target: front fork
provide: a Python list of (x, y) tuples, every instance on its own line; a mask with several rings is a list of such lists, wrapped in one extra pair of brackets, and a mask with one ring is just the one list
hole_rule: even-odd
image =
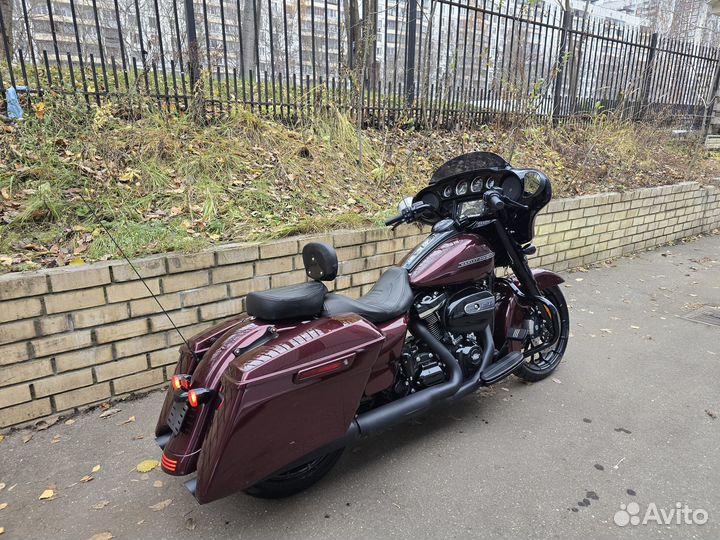
[(512, 239), (499, 221), (495, 220), (495, 232), (510, 260), (510, 266), (518, 281), (520, 287), (510, 280), (505, 279), (504, 281), (516, 296), (520, 307), (528, 308), (540, 304), (541, 308), (539, 312), (542, 317), (552, 325), (552, 337), (548, 342), (523, 351), (523, 355), (527, 357), (556, 344), (560, 337), (561, 329), (561, 324), (559, 312), (555, 306), (543, 295), (528, 264), (527, 258), (520, 245)]

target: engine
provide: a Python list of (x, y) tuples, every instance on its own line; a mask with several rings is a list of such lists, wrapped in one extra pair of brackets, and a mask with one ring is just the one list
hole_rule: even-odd
[[(430, 294), (418, 296), (414, 305), (415, 312), (436, 339), (443, 342), (458, 360), (466, 375), (477, 370), (482, 360), (483, 352), (481, 344), (478, 340), (482, 330), (493, 323), (495, 308), (494, 295), (485, 287), (476, 286), (454, 291), (437, 291)], [(401, 369), (395, 384), (395, 393), (402, 395), (446, 381), (446, 372), (442, 363), (424, 342), (410, 338), (406, 344), (401, 363)]]

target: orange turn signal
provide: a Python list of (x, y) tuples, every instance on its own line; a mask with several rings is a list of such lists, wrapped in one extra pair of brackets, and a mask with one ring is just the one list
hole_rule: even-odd
[(187, 394), (187, 398), (189, 405), (193, 408), (195, 408), (209, 400), (214, 394), (214, 392), (210, 390), (204, 388), (190, 389)]
[(191, 377), (188, 375), (179, 374), (181, 375), (173, 375), (171, 379), (171, 385), (174, 391), (179, 391), (182, 389), (189, 389)]

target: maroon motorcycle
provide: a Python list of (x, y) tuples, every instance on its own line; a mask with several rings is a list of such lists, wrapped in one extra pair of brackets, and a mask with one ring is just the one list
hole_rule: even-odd
[[(183, 348), (155, 430), (162, 452), (161, 467), (170, 475), (197, 474), (185, 484), (200, 503), (210, 502), (239, 490), (258, 497), (284, 497), (298, 492), (317, 482), (338, 461), (344, 449), (358, 439), (458, 399), (514, 374), (527, 381), (540, 381), (556, 369), (566, 349), (569, 335), (568, 307), (559, 286), (564, 279), (548, 270), (530, 270), (526, 257), (536, 251), (532, 242), (535, 216), (551, 200), (551, 182), (539, 171), (514, 168), (493, 153), (475, 152), (452, 159), (435, 172), (428, 186), (402, 203), (400, 213), (385, 224), (418, 223), (432, 225), (432, 233), (404, 259), (400, 266), (387, 269), (368, 293), (357, 299), (329, 292), (323, 282), (334, 281), (339, 266), (334, 248), (322, 243), (307, 243), (302, 254), (309, 282), (250, 294), (246, 298), (247, 312), (189, 339)], [(510, 277), (496, 276), (496, 267), (510, 267)]]

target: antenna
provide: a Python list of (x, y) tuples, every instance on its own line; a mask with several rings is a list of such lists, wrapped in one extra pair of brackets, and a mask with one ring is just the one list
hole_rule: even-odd
[(130, 266), (160, 308), (182, 340), (195, 361), (200, 360), (190, 346), (188, 342), (174, 322), (157, 297), (140, 274), (136, 268), (127, 256), (122, 248), (107, 228), (100, 219), (96, 211), (94, 206), (87, 201), (80, 191), (77, 191), (80, 198), (90, 211), (95, 220), (107, 235), (125, 260)]

